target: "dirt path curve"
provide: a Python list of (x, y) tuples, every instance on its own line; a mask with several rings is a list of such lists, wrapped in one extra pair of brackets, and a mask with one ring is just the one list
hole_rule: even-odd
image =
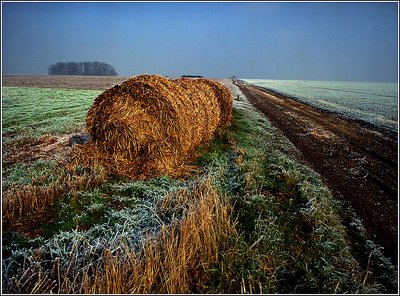
[(370, 239), (376, 243), (384, 247), (383, 253), (390, 258), (393, 264), (397, 264), (398, 202), (398, 142), (397, 135), (389, 135), (377, 130), (368, 128), (355, 121), (348, 120), (336, 114), (321, 111), (294, 100), (236, 80), (234, 82), (255, 107), (271, 120), (273, 125), (280, 129), (302, 153), (305, 159), (315, 170), (319, 172), (335, 196), (345, 204), (350, 205), (361, 219)]

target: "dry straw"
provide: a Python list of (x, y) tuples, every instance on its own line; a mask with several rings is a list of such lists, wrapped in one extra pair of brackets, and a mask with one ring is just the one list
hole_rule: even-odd
[(232, 101), (231, 94), (227, 88), (216, 82), (206, 79), (168, 79), (158, 75), (141, 75), (132, 78), (107, 90), (96, 98), (86, 117), (86, 127), (92, 138), (92, 143), (83, 146), (76, 145), (71, 158), (73, 166), (81, 165), (100, 166), (106, 167), (110, 173), (132, 177), (144, 177), (158, 175), (180, 176), (189, 168), (183, 164), (196, 156), (195, 148), (211, 140), (217, 129), (229, 124), (231, 119)]

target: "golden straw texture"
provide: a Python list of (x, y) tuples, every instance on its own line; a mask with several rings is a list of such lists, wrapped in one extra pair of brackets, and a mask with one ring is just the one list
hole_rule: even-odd
[(73, 151), (72, 158), (74, 165), (103, 165), (112, 173), (132, 177), (162, 175), (169, 175), (176, 176), (181, 175), (184, 162), (194, 157), (196, 147), (211, 140), (216, 130), (228, 124), (231, 120), (232, 100), (229, 90), (217, 82), (206, 79), (168, 79), (158, 75), (142, 75), (132, 78), (107, 90), (96, 98), (86, 117), (86, 127), (92, 139), (92, 143), (82, 146), (78, 145)]

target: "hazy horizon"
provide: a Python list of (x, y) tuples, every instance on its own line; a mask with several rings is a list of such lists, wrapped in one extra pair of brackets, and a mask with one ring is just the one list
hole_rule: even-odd
[(46, 75), (48, 66), (60, 62), (100, 61), (112, 65), (120, 76), (132, 76), (144, 73), (170, 76), (199, 75), (210, 77), (231, 77), (254, 79), (374, 82), (398, 82), (398, 6), (397, 2), (371, 3), (331, 3), (234, 2), (191, 2), (175, 3), (111, 2), (32, 2), (28, 3), (14, 2), (2, 2), (2, 74), (27, 74)]

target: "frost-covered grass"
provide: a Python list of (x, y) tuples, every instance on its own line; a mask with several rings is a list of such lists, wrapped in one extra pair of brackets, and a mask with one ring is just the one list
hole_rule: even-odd
[(357, 264), (352, 258), (345, 240), (345, 233), (337, 215), (337, 206), (334, 202), (330, 193), (322, 184), (317, 174), (274, 148), (270, 124), (259, 115), (238, 109), (235, 113), (236, 123), (235, 136), (239, 139), (237, 153), (242, 156), (242, 161), (236, 163), (231, 179), (238, 181), (234, 194), (238, 218), (238, 227), (243, 235), (243, 260), (249, 269), (241, 271), (243, 282), (241, 287), (242, 291), (273, 293), (331, 293), (357, 290), (348, 271), (357, 269)]
[(394, 83), (353, 82), (317, 81), (277, 80), (248, 79), (243, 79), (248, 83), (263, 87), (295, 98), (301, 101), (323, 109), (340, 113), (346, 116), (371, 123), (397, 132), (398, 120), (398, 85)]
[(2, 87), (2, 123), (3, 133), (12, 132), (26, 132), (35, 137), (39, 137), (45, 134), (58, 134), (75, 132), (81, 130), (84, 126), (84, 119), (87, 111), (100, 91), (63, 89), (41, 88), (15, 87)]
[[(7, 292), (16, 293), (30, 292), (43, 293), (53, 292), (58, 293), (148, 293), (152, 292), (169, 293), (183, 293), (194, 285), (191, 273), (195, 270), (204, 273), (208, 262), (218, 262), (219, 242), (234, 234), (234, 229), (229, 214), (229, 205), (212, 187), (211, 182), (204, 178), (182, 184), (178, 181), (162, 178), (146, 182), (140, 181), (108, 185), (100, 189), (82, 194), (90, 197), (93, 203), (87, 203), (79, 209), (67, 203), (60, 204), (58, 225), (66, 225), (66, 219), (73, 223), (68, 230), (58, 232), (48, 238), (39, 237), (31, 240), (17, 236), (13, 237), (3, 251), (9, 256), (3, 262), (3, 286)], [(85, 217), (92, 217), (101, 213), (96, 224), (85, 230), (78, 230)], [(112, 203), (104, 192), (112, 193)], [(103, 195), (103, 201), (99, 201), (99, 195)], [(107, 272), (107, 268), (113, 268)]]
[[(109, 179), (90, 189), (79, 187), (43, 209), (48, 212), (49, 219), (40, 223), (34, 234), (7, 230), (3, 238), (3, 292), (12, 293), (191, 293), (379, 293), (388, 291), (352, 257), (344, 229), (338, 216), (339, 207), (316, 173), (283, 152), (294, 148), (288, 140), (279, 136), (267, 119), (253, 109), (238, 92), (233, 113), (234, 121), (231, 127), (219, 133), (211, 144), (198, 149), (202, 153), (197, 162), (200, 172), (187, 179), (179, 180), (165, 176), (146, 180)], [(52, 182), (51, 172), (58, 172), (50, 162), (41, 162), (30, 165), (19, 164), (7, 178), (7, 187), (26, 186), (42, 174), (42, 186)], [(231, 85), (233, 92), (239, 91)]]

